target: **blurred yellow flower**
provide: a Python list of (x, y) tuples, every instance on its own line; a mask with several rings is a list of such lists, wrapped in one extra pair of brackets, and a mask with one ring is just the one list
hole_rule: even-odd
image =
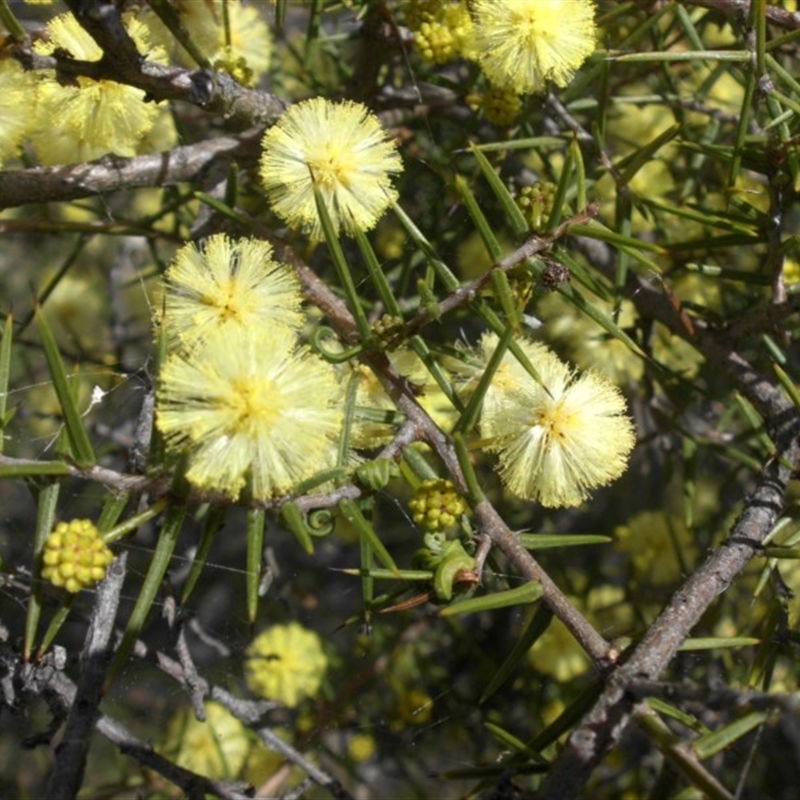
[(433, 698), (424, 690), (416, 688), (402, 689), (397, 698), (397, 711), (400, 722), (412, 725), (425, 725), (431, 720), (434, 702)]
[[(397, 413), (397, 408), (373, 372), (363, 364), (347, 369), (358, 381), (356, 396), (356, 414), (351, 434), (353, 447), (357, 449), (370, 449), (389, 442), (397, 428), (397, 422), (392, 422), (390, 414)], [(455, 409), (439, 385), (432, 377), (418, 355), (411, 350), (399, 349), (387, 354), (394, 369), (416, 387), (416, 399), (439, 427), (448, 431), (455, 420)], [(387, 419), (381, 419), (381, 414), (385, 414)]]
[(553, 620), (543, 635), (536, 641), (528, 652), (528, 660), (532, 667), (539, 672), (550, 676), (561, 684), (585, 673), (591, 666), (591, 661), (569, 632), (557, 618)]
[(159, 751), (179, 766), (213, 779), (230, 780), (238, 778), (248, 756), (253, 748), (259, 748), (258, 740), (246, 727), (223, 706), (215, 702), (207, 702), (204, 706), (206, 721), (199, 721), (190, 707), (183, 707), (176, 712), (169, 722)]
[(321, 194), (335, 229), (350, 234), (371, 229), (397, 196), (390, 183), (390, 174), (401, 171), (401, 162), (394, 143), (388, 140), (380, 122), (364, 105), (353, 102), (335, 102), (319, 97), (296, 104), (288, 109), (265, 135), (260, 166), (260, 176), (273, 211), (291, 227), (306, 231), (316, 242), (323, 238), (314, 195), (315, 185)]
[[(242, 84), (254, 87), (269, 68), (273, 48), (271, 31), (264, 18), (265, 10), (262, 4), (246, 4), (238, 0), (224, 0), (227, 8), (223, 8), (223, 0), (171, 0), (174, 8), (194, 44), (216, 69), (226, 71)], [(188, 66), (196, 66), (185, 50), (178, 45), (174, 37), (154, 14), (147, 14), (142, 17), (151, 29), (155, 40), (161, 44), (182, 63)], [(225, 22), (226, 12), (228, 24), (227, 34)]]
[(288, 707), (295, 707), (305, 698), (315, 696), (319, 690), (328, 665), (320, 637), (314, 632), (305, 628), (295, 621), (285, 625), (277, 625), (268, 629), (255, 638), (246, 651), (246, 682), (254, 693), (267, 699), (276, 700)]
[(15, 59), (10, 57), (0, 58), (0, 168), (6, 160), (16, 156), (24, 139), (37, 120), (35, 114), (31, 114), (30, 97), (35, 93), (36, 79), (32, 72), (26, 72)]
[(277, 326), (298, 329), (302, 326), (303, 317), (300, 311), (301, 297), (299, 281), (291, 268), (272, 259), (272, 246), (267, 242), (254, 239), (232, 240), (222, 233), (208, 238), (201, 249), (191, 242), (179, 250), (164, 276), (165, 291), (163, 309), (157, 309), (170, 346), (182, 345), (189, 348), (201, 341), (209, 331), (218, 332), (233, 328), (249, 331)]
[[(614, 338), (597, 323), (565, 300), (562, 295), (554, 292), (542, 297), (536, 307), (536, 313), (544, 323), (544, 329), (549, 341), (559, 344), (559, 352), (566, 345), (566, 354), (581, 367), (595, 369), (617, 384), (626, 384), (638, 381), (644, 372), (644, 360), (619, 339)], [(630, 334), (637, 318), (633, 304), (626, 300), (619, 306), (616, 324)], [(611, 319), (614, 309), (612, 304), (593, 297), (590, 304)]]
[[(74, 84), (64, 85), (54, 75), (44, 72), (38, 83), (36, 97), (40, 122), (31, 139), (42, 164), (71, 163), (95, 159), (110, 152), (123, 156), (135, 156), (138, 143), (150, 130), (158, 113), (158, 105), (145, 101), (145, 93), (139, 89), (107, 80), (96, 81), (82, 76), (77, 77)], [(65, 50), (72, 58), (89, 61), (99, 61), (103, 55), (101, 49), (70, 12), (56, 17), (47, 24), (47, 37), (33, 44), (37, 53), (49, 55), (58, 50)], [(148, 31), (142, 23), (130, 17), (126, 22), (127, 29), (140, 51), (151, 60), (164, 60), (163, 50), (150, 48)]]
[(636, 514), (626, 525), (615, 528), (615, 536), (618, 550), (628, 554), (631, 559), (635, 578), (641, 583), (657, 586), (674, 584), (690, 573), (696, 564), (698, 556), (697, 548), (691, 535), (679, 519), (662, 511), (646, 511)]
[(592, 0), (475, 0), (473, 7), (475, 30), (475, 48), (478, 62), (490, 81), (496, 85), (509, 87), (522, 94), (544, 90), (546, 81), (551, 80), (563, 88), (572, 78), (574, 73), (596, 47), (595, 9)]
[(306, 348), (297, 348), (293, 333), (280, 327), (268, 331), (261, 327), (250, 330), (239, 327), (209, 332), (203, 342), (188, 353), (172, 354), (162, 368), (157, 399), (157, 424), (171, 450), (189, 450), (188, 481), (203, 489), (215, 490), (236, 498), (247, 483), (254, 498), (261, 500), (288, 492), (300, 481), (333, 464), (342, 423), (342, 391), (333, 367)]
[(348, 754), (353, 761), (357, 763), (363, 763), (372, 759), (378, 749), (374, 737), (368, 734), (361, 733), (357, 733), (352, 735), (348, 743)]

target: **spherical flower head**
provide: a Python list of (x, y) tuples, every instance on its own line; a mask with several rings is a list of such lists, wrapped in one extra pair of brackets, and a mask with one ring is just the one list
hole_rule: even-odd
[(199, 342), (210, 332), (237, 328), (247, 331), (278, 326), (299, 330), (302, 324), (300, 283), (291, 267), (272, 260), (272, 247), (268, 242), (252, 239), (233, 240), (221, 233), (210, 237), (201, 248), (190, 242), (179, 250), (164, 276), (164, 293), (163, 311), (159, 312), (170, 348), (179, 344), (188, 350)]
[(377, 745), (374, 737), (369, 734), (363, 733), (354, 733), (348, 741), (347, 751), (350, 758), (355, 762), (360, 764), (371, 760), (375, 755), (377, 751)]
[(594, 50), (596, 43), (596, 29), (594, 19), (594, 4), (589, 0), (475, 0), (473, 7), (475, 51), (482, 70), (493, 83), (512, 88), (521, 94), (544, 90), (545, 81), (552, 80), (559, 86), (566, 86), (577, 69)]
[(466, 4), (461, 0), (455, 3), (446, 0), (414, 30), (415, 46), (422, 57), (431, 63), (442, 64), (460, 57), (469, 57), (472, 53), (473, 23)]
[(455, 527), (461, 515), (467, 511), (467, 506), (463, 498), (458, 494), (452, 481), (444, 479), (431, 479), (422, 482), (415, 491), (414, 496), (409, 502), (409, 506), (412, 512), (414, 522), (431, 532), (448, 530)]
[(509, 127), (516, 121), (522, 110), (522, 100), (517, 92), (505, 86), (490, 86), (480, 100), (480, 105), (487, 120), (500, 127)]
[[(520, 347), (538, 373), (541, 383), (534, 378), (510, 352), (506, 352), (486, 395), (480, 423), (481, 433), (489, 442), (489, 448), (499, 453), (501, 479), (511, 493), (522, 498), (535, 500), (547, 507), (577, 506), (588, 498), (592, 489), (610, 483), (624, 472), (636, 439), (631, 420), (625, 415), (626, 403), (620, 391), (599, 374), (587, 371), (579, 376), (542, 345), (520, 340)], [(484, 337), (484, 346), (491, 343), (493, 335)]]
[(328, 665), (320, 637), (294, 621), (286, 625), (275, 625), (262, 633), (247, 647), (246, 676), (247, 684), (254, 693), (264, 698), (278, 701), (288, 707), (295, 707), (305, 698), (314, 696), (318, 693)]
[[(51, 75), (44, 74), (38, 85), (36, 100), (42, 123), (31, 137), (42, 164), (71, 163), (95, 159), (110, 152), (123, 156), (134, 156), (139, 142), (151, 128), (158, 113), (157, 104), (145, 102), (142, 90), (107, 80), (96, 81), (79, 75), (74, 85), (62, 85)], [(71, 14), (67, 13), (56, 17), (47, 24), (47, 39), (36, 43), (33, 48), (42, 55), (50, 55), (56, 50), (65, 50), (75, 59), (97, 62), (102, 56), (102, 50)], [(151, 60), (163, 60), (163, 52), (151, 50), (146, 27), (134, 19), (128, 19), (126, 26), (138, 49)]]
[(184, 707), (178, 710), (168, 723), (162, 746), (157, 749), (179, 766), (212, 779), (231, 780), (239, 777), (246, 760), (255, 743), (253, 734), (223, 706), (215, 702), (207, 702), (204, 707), (206, 721), (199, 721), (190, 707)]
[(0, 59), (0, 168), (7, 159), (16, 156), (23, 141), (35, 122), (36, 117), (32, 114), (29, 106), (30, 98), (35, 91), (36, 81), (34, 73), (25, 71), (15, 59), (8, 57)]
[(62, 587), (72, 594), (95, 585), (105, 577), (107, 568), (114, 558), (113, 553), (105, 543), (101, 534), (90, 520), (84, 519), (58, 523), (46, 540), (42, 555), (42, 577), (58, 587)]
[(319, 190), (336, 231), (344, 230), (348, 234), (371, 229), (398, 194), (390, 184), (390, 175), (402, 169), (394, 142), (388, 141), (379, 121), (364, 105), (353, 102), (333, 102), (323, 98), (314, 98), (291, 106), (265, 135), (260, 163), (260, 176), (273, 211), (290, 226), (308, 233), (313, 240), (320, 241), (323, 237), (314, 194), (314, 186)]
[(162, 368), (157, 399), (157, 424), (171, 450), (188, 450), (187, 479), (198, 488), (217, 491), (236, 498), (247, 483), (254, 498), (262, 500), (289, 492), (297, 483), (333, 465), (342, 423), (342, 391), (334, 368), (306, 348), (297, 348), (293, 332), (279, 327), (272, 330), (227, 328), (209, 334), (192, 351), (170, 355)]

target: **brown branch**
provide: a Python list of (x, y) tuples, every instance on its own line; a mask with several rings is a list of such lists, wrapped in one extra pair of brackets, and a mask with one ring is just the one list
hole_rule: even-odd
[(578, 797), (592, 770), (618, 742), (636, 710), (636, 700), (631, 688), (642, 680), (655, 680), (670, 662), (681, 644), (716, 598), (722, 594), (750, 560), (774, 525), (782, 509), (786, 488), (793, 474), (792, 465), (800, 464), (800, 420), (795, 416), (790, 425), (783, 426), (779, 455), (769, 460), (755, 490), (747, 500), (743, 511), (726, 540), (686, 582), (674, 596), (627, 661), (613, 672), (602, 695), (572, 734), (541, 788), (541, 800)]
[[(135, 736), (119, 721), (106, 715), (100, 715), (94, 727), (124, 754), (131, 756), (143, 766), (155, 771), (180, 788), (192, 800), (210, 795), (229, 800), (247, 800), (248, 796), (243, 785), (209, 779), (181, 767), (154, 751), (152, 745), (141, 741)], [(39, 663), (24, 663), (19, 655), (14, 659), (15, 679), (24, 694), (44, 697), (54, 713), (60, 713), (74, 706), (79, 698), (78, 689), (71, 679), (62, 671), (62, 667), (46, 656)]]
[[(520, 544), (516, 534), (508, 527), (490, 503), (484, 500), (473, 509), (481, 523), (482, 530), (524, 576), (541, 583), (543, 590), (543, 601), (564, 624), (581, 644), (598, 669), (605, 669), (612, 655), (610, 646), (551, 579), (529, 552)], [(417, 439), (425, 440), (443, 461), (460, 492), (467, 495), (467, 485), (451, 440), (434, 422), (416, 400), (405, 379), (396, 372), (384, 354), (372, 351), (363, 354), (362, 361), (370, 367), (398, 408), (407, 418), (406, 428), (414, 427)], [(301, 273), (305, 293), (312, 302), (327, 310), (333, 327), (341, 332), (343, 336), (351, 336), (356, 327), (353, 318), (327, 285), (312, 272), (308, 270)], [(549, 245), (544, 240), (532, 239), (516, 252), (500, 263), (496, 268), (505, 269), (522, 261)], [(459, 302), (468, 302), (467, 295), (460, 293)]]
[(106, 577), (98, 588), (81, 658), (80, 676), (67, 719), (61, 744), (57, 748), (53, 770), (48, 781), (46, 796), (49, 800), (73, 800), (81, 786), (93, 729), (99, 716), (99, 705), (102, 698), (103, 686), (113, 653), (113, 648), (110, 644), (125, 575), (127, 554), (122, 552), (109, 567)]
[[(685, 4), (697, 6), (720, 12), (726, 15), (738, 17), (743, 23), (750, 18), (751, 4), (750, 0), (684, 0)], [(768, 4), (765, 9), (768, 22), (787, 30), (795, 30), (800, 29), (800, 13), (788, 11), (780, 7)]]
[(240, 135), (217, 138), (163, 152), (128, 158), (107, 156), (95, 161), (72, 165), (21, 170), (0, 171), (0, 209), (19, 206), (27, 204), (71, 200), (117, 191), (154, 186), (164, 186), (196, 181), (213, 165), (220, 162), (254, 163), (258, 156), (261, 131), (251, 130)]
[(149, 101), (180, 100), (196, 105), (226, 121), (228, 125), (240, 130), (257, 125), (271, 124), (283, 111), (285, 105), (270, 93), (244, 88), (226, 73), (207, 70), (189, 70), (148, 61), (137, 50), (135, 44), (127, 33), (116, 5), (98, 0), (65, 0), (78, 21), (103, 50), (103, 57), (97, 62), (82, 61), (63, 55), (41, 56), (33, 51), (29, 41), (12, 48), (12, 54), (28, 69), (54, 69), (59, 77), (83, 76), (98, 80), (111, 80), (144, 90)]
[[(496, 271), (507, 272), (551, 248), (555, 242), (567, 235), (571, 226), (588, 223), (597, 213), (597, 206), (593, 204), (563, 222), (551, 232), (544, 234), (536, 234), (529, 237), (521, 246), (498, 262), (490, 266), (481, 276), (458, 287), (438, 303), (437, 312), (439, 316), (465, 306), (477, 297), (481, 290), (491, 282), (492, 273)], [(437, 320), (432, 313), (422, 309), (415, 317), (407, 321), (404, 327), (408, 335), (419, 332), (422, 328)]]

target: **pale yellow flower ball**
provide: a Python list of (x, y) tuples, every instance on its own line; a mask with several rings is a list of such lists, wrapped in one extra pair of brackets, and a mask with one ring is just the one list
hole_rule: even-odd
[(206, 721), (199, 721), (190, 707), (184, 707), (178, 710), (168, 723), (162, 746), (157, 749), (179, 766), (213, 779), (230, 780), (238, 778), (251, 750), (258, 744), (254, 734), (223, 706), (213, 701), (204, 705)]
[(398, 195), (391, 185), (391, 175), (401, 171), (401, 162), (394, 143), (388, 139), (378, 119), (363, 104), (347, 101), (337, 103), (318, 96), (291, 106), (265, 134), (259, 173), (273, 211), (292, 227), (308, 233), (313, 240), (320, 241), (323, 237), (315, 196), (315, 188), (325, 205), (335, 231), (351, 234), (372, 229)]
[(567, 85), (580, 65), (591, 55), (596, 46), (595, 8), (592, 0), (475, 0), (473, 5), (475, 57), (489, 80), (496, 85), (509, 87), (521, 94), (542, 91), (549, 80), (562, 87)]
[(254, 693), (269, 700), (276, 700), (288, 707), (295, 707), (304, 699), (315, 696), (320, 689), (328, 664), (319, 635), (295, 622), (284, 625), (276, 625), (263, 632), (251, 643), (246, 652), (246, 682)]

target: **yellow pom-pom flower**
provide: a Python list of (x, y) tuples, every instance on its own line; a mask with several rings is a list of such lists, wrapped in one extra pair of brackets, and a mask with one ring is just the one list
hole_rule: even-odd
[(234, 327), (250, 332), (256, 328), (281, 326), (298, 330), (303, 325), (303, 318), (300, 311), (301, 297), (299, 281), (290, 267), (272, 260), (272, 247), (268, 242), (252, 239), (232, 240), (221, 233), (209, 238), (201, 249), (191, 242), (180, 249), (164, 276), (165, 295), (161, 319), (170, 347), (180, 344), (187, 348), (194, 346), (210, 331), (218, 332)]
[[(548, 507), (575, 506), (587, 499), (592, 489), (610, 483), (625, 471), (635, 440), (634, 426), (625, 414), (626, 404), (622, 393), (603, 377), (591, 371), (578, 375), (541, 344), (519, 339), (519, 345), (542, 379), (540, 384), (510, 352), (506, 352), (485, 396), (480, 422), (481, 434), (488, 442), (488, 449), (498, 451), (500, 462), (499, 476), (511, 493), (522, 498), (535, 500)], [(493, 333), (483, 336), (480, 360), (487, 360), (496, 347), (497, 338)]]
[(322, 232), (314, 195), (315, 185), (321, 194), (335, 229), (350, 234), (371, 229), (397, 196), (390, 183), (390, 174), (400, 172), (401, 162), (394, 143), (386, 139), (386, 134), (377, 118), (364, 105), (353, 102), (333, 102), (323, 98), (314, 98), (291, 106), (265, 135), (260, 163), (260, 176), (273, 211), (291, 227), (307, 232), (314, 241), (321, 241)]
[(114, 555), (93, 523), (86, 519), (58, 523), (45, 542), (42, 555), (42, 577), (58, 587), (62, 587), (72, 594), (95, 585), (105, 577), (107, 568), (113, 560)]
[(477, 59), (482, 69), (493, 84), (510, 87), (520, 94), (532, 93), (544, 89), (545, 81), (552, 80), (559, 86), (566, 86), (578, 68), (594, 50), (596, 44), (595, 9), (592, 0), (475, 0), (473, 11), (475, 30), (474, 40)]
[(208, 333), (202, 343), (189, 352), (170, 355), (161, 371), (157, 402), (157, 424), (171, 449), (189, 451), (189, 466), (186, 476), (193, 485), (237, 497), (247, 482), (254, 498), (262, 500), (289, 492), (297, 483), (332, 465), (342, 424), (342, 390), (333, 367), (304, 347), (298, 349), (292, 332), (280, 327), (270, 330), (261, 327), (250, 330), (235, 327)]
[(288, 707), (295, 707), (305, 698), (315, 696), (319, 690), (327, 668), (328, 662), (319, 635), (295, 622), (284, 625), (276, 625), (263, 632), (251, 643), (246, 652), (246, 682), (254, 693), (267, 699), (278, 701)]
[[(110, 152), (123, 156), (135, 156), (138, 143), (151, 129), (158, 113), (157, 105), (146, 101), (142, 90), (108, 80), (95, 81), (79, 75), (73, 85), (61, 85), (54, 76), (45, 74), (38, 84), (36, 100), (42, 124), (31, 136), (40, 161), (44, 164), (71, 163), (95, 159)], [(55, 50), (64, 50), (77, 60), (96, 61), (102, 59), (102, 50), (69, 12), (56, 17), (48, 23), (46, 30), (47, 38), (33, 45), (37, 53), (50, 56)], [(133, 18), (127, 21), (127, 29), (139, 50), (151, 60), (163, 60), (163, 52), (150, 47), (148, 33), (144, 25)]]

